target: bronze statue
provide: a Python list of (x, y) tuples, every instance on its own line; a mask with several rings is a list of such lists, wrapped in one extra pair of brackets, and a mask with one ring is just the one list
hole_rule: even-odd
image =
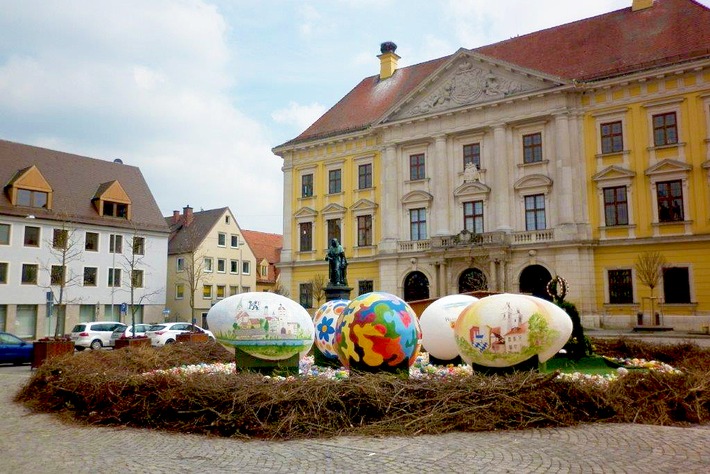
[(330, 245), (325, 258), (329, 263), (329, 286), (347, 286), (347, 278), (346, 276), (347, 262), (343, 248), (339, 243), (337, 239), (333, 238), (330, 243)]

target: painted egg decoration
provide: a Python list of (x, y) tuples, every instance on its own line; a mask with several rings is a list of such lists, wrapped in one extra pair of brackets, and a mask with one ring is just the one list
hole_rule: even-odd
[(348, 305), (350, 300), (339, 299), (326, 302), (316, 312), (314, 316), (315, 336), (315, 345), (326, 358), (331, 359), (338, 360), (337, 352), (334, 346), (336, 327), (337, 322), (343, 311)]
[(422, 333), (422, 345), (424, 350), (434, 357), (443, 361), (452, 360), (459, 356), (458, 347), (455, 340), (453, 327), (461, 311), (469, 305), (479, 300), (471, 295), (456, 294), (443, 297), (436, 300), (426, 307), (420, 316), (419, 321)]
[(207, 317), (208, 325), (218, 342), (229, 349), (236, 348), (256, 358), (267, 360), (285, 360), (299, 353), (304, 354), (312, 347), (314, 340), (314, 326), (311, 318), (307, 311), (289, 298), (271, 292), (249, 292), (231, 296), (220, 301), (209, 310)]
[(340, 360), (345, 368), (366, 371), (396, 371), (407, 369), (413, 364), (420, 349), (421, 332), (416, 315), (410, 306), (397, 296), (382, 292), (370, 292), (362, 295), (352, 300), (344, 310), (337, 323), (335, 345)]
[(461, 313), (454, 326), (454, 333), (459, 352), (463, 360), (470, 364), (476, 364), (488, 367), (510, 367), (537, 355), (540, 362), (546, 361), (560, 350), (570, 337), (572, 330), (571, 320), (563, 310), (557, 311), (552, 308), (553, 304), (539, 298), (525, 295), (507, 294), (499, 294), (483, 298), (465, 308)]

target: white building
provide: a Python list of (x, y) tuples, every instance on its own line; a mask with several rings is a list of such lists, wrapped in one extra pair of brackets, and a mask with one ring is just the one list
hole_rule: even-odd
[[(0, 328), (24, 338), (38, 338), (54, 334), (58, 314), (65, 313), (65, 320), (58, 331), (65, 335), (79, 321), (114, 320), (145, 322), (161, 322), (166, 296), (165, 288), (169, 229), (139, 169), (116, 160), (111, 162), (0, 140), (0, 180), (4, 188), (0, 201)], [(48, 298), (53, 304), (52, 318), (48, 318)]]

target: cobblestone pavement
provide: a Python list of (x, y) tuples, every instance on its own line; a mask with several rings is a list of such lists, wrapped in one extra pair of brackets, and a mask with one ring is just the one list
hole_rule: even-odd
[(710, 471), (710, 425), (683, 428), (620, 424), (592, 424), (571, 428), (475, 433), (452, 433), (434, 436), (369, 438), (345, 437), (278, 442), (270, 441), (248, 441), (124, 428), (88, 427), (65, 424), (50, 415), (31, 414), (11, 399), (31, 373), (29, 367), (0, 368), (0, 473), (80, 473), (87, 472), (172, 473), (176, 472), (227, 473), (396, 473), (400, 474), (428, 472), (467, 473), (475, 472), (498, 473), (705, 473)]

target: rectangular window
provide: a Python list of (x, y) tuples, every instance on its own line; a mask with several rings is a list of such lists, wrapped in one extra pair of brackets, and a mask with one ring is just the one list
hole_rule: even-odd
[(123, 237), (122, 235), (111, 234), (109, 241), (109, 253), (123, 253), (122, 249)]
[(410, 240), (414, 241), (417, 240), (427, 240), (426, 215), (426, 208), (418, 208), (410, 210)]
[(268, 265), (261, 265), (259, 270), (261, 278), (267, 278), (268, 276)]
[(212, 289), (212, 285), (203, 285), (203, 299), (211, 299), (213, 290)]
[(328, 245), (334, 237), (336, 239), (342, 243), (341, 234), (341, 219), (329, 219), (325, 222), (327, 222), (327, 239)]
[(40, 228), (33, 226), (25, 226), (24, 231), (24, 246), (29, 247), (39, 247), (40, 241)]
[(83, 286), (89, 286), (93, 287), (97, 286), (97, 277), (98, 269), (95, 267), (84, 267), (83, 276)]
[(108, 287), (121, 287), (121, 269), (115, 268), (109, 268), (108, 273)]
[(16, 197), (16, 205), (21, 206), (27, 207), (42, 208), (46, 208), (48, 203), (48, 192), (26, 190), (28, 189), (18, 189)]
[(525, 196), (525, 210), (526, 230), (530, 231), (533, 230), (541, 230), (546, 228), (545, 209), (545, 199), (544, 194), (536, 194), (538, 195)]
[(619, 270), (609, 270), (608, 273), (609, 299), (609, 304), (629, 304), (633, 303), (632, 271), (629, 269), (621, 269)]
[(668, 113), (658, 114), (652, 116), (653, 126), (654, 146), (661, 146), (674, 144), (678, 143), (677, 127), (676, 116), (676, 112), (670, 112)]
[(688, 267), (667, 267), (662, 270), (663, 276), (664, 303), (671, 304), (691, 304), (689, 276), (689, 271)]
[(66, 267), (59, 265), (52, 265), (50, 272), (50, 285), (62, 285), (65, 281)]
[(226, 247), (226, 235), (227, 234), (219, 232), (221, 233), (218, 233), (218, 240), (217, 245), (220, 247)]
[(142, 270), (132, 270), (131, 275), (131, 281), (132, 287), (137, 288), (142, 288), (144, 283), (144, 271)]
[(358, 189), (365, 189), (372, 188), (372, 164), (368, 163), (369, 164), (363, 164), (358, 166)]
[(35, 337), (37, 322), (38, 309), (37, 305), (17, 305), (17, 312), (14, 332), (18, 337), (25, 338), (33, 338)]
[(238, 286), (229, 286), (230, 296), (232, 296), (238, 294)]
[(229, 225), (231, 221), (231, 220), (229, 215), (225, 215), (225, 224)]
[(312, 251), (312, 222), (299, 223), (300, 251)]
[(226, 271), (226, 259), (217, 259), (217, 272), (221, 273), (225, 273)]
[(464, 217), (464, 228), (470, 232), (480, 234), (482, 234), (484, 228), (483, 223), (483, 203), (482, 199), (477, 201), (463, 203)]
[(531, 134), (523, 135), (523, 149), (524, 163), (533, 163), (542, 161), (542, 136), (540, 132)]
[(622, 121), (616, 121), (614, 122), (600, 124), (601, 144), (601, 150), (602, 154), (623, 152), (623, 144)]
[(242, 289), (242, 293), (246, 293), (251, 291), (251, 290), (250, 286), (243, 286), (241, 287)]
[(226, 286), (224, 285), (217, 285), (216, 290), (216, 296), (218, 299), (222, 299), (225, 298), (226, 292)]
[(230, 260), (230, 273), (233, 274), (238, 274), (239, 266), (239, 260)]
[(627, 195), (626, 186), (603, 188), (605, 219), (605, 225), (609, 226), (628, 225), (628, 218)]
[(22, 267), (21, 284), (37, 284), (38, 268), (38, 264), (23, 264)]
[(0, 245), (9, 245), (10, 241), (10, 224), (0, 224)]
[(184, 284), (180, 283), (177, 283), (175, 287), (175, 299), (180, 300), (184, 298), (184, 288), (185, 290)]
[(682, 180), (671, 180), (673, 181), (660, 182), (656, 183), (657, 189), (658, 217), (660, 222), (684, 221), (682, 184)]
[(314, 192), (313, 187), (313, 174), (306, 174), (301, 176), (301, 192), (302, 190), (301, 196), (305, 198), (306, 197), (312, 197)]
[(409, 160), (410, 180), (418, 180), (425, 179), (425, 156), (422, 152), (422, 154), (418, 154), (410, 155)]
[(213, 259), (210, 257), (204, 257), (203, 261), (204, 269), (205, 272), (212, 272), (213, 270)]
[(358, 296), (368, 293), (373, 292), (373, 281), (371, 280), (360, 280), (358, 283)]
[(357, 218), (358, 246), (361, 247), (372, 246), (372, 215), (365, 215), (363, 216), (358, 216)]
[(123, 218), (128, 218), (128, 205), (126, 204), (107, 201), (103, 201), (103, 216), (107, 216)]
[(480, 143), (471, 144), (463, 145), (463, 163), (464, 169), (470, 164), (475, 165), (477, 169), (480, 169)]
[(342, 189), (341, 170), (337, 169), (335, 170), (330, 170), (328, 175), (329, 177), (329, 185), (328, 183), (329, 194), (333, 194), (340, 193)]
[(99, 234), (94, 232), (86, 232), (85, 237), (85, 251), (99, 251)]
[(68, 231), (64, 229), (53, 229), (53, 237), (52, 242), (53, 248), (58, 249), (66, 249), (68, 242)]
[[(6, 262), (0, 262), (0, 284), (7, 284), (8, 282), (8, 272), (9, 264)], [(2, 329), (1, 326), (0, 329)]]
[(239, 244), (239, 236), (234, 234), (230, 235), (230, 244), (231, 248), (238, 248)]
[(299, 303), (305, 308), (313, 308), (312, 283), (301, 283), (299, 286)]
[(247, 275), (251, 274), (250, 273), (250, 261), (242, 261), (242, 274)]
[(144, 255), (145, 253), (145, 238), (143, 237), (133, 237), (132, 244), (132, 250), (134, 255)]
[(176, 271), (179, 272), (183, 272), (184, 270), (184, 259), (183, 257), (180, 257), (176, 258)]

